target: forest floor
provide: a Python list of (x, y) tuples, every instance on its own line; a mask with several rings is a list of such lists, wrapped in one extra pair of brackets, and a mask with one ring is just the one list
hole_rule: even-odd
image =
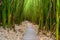
[(38, 35), (38, 30), (39, 26), (32, 23), (28, 21), (23, 21), (25, 22), (22, 22), (19, 26), (15, 24), (15, 28), (13, 29), (2, 29), (4, 28), (0, 27), (0, 40), (23, 40), (23, 37), (25, 33), (27, 26), (27, 24), (33, 25), (32, 26), (36, 33), (38, 37), (38, 40), (55, 40), (55, 35), (51, 35), (51, 32), (46, 33), (48, 34), (43, 33), (46, 31), (39, 32), (39, 33)]

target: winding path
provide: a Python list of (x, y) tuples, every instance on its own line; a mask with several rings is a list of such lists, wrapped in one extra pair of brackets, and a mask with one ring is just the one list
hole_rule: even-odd
[(23, 40), (38, 40), (37, 35), (35, 31), (30, 24), (29, 26), (28, 24), (26, 31), (24, 35)]

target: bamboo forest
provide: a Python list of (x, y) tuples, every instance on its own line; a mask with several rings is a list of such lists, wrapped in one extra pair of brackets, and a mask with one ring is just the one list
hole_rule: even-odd
[[(0, 0), (0, 40), (54, 40), (60, 40), (60, 0)], [(35, 34), (36, 32), (36, 36), (39, 38), (35, 39), (37, 38), (33, 39), (33, 37), (32, 37), (29, 39), (29, 37), (28, 35), (26, 39), (25, 35), (26, 37), (26, 34), (30, 34), (28, 33), (32, 33), (30, 36), (33, 36), (33, 34), (35, 38)], [(31, 25), (31, 29), (29, 32), (30, 27)], [(27, 26), (28, 24), (28, 28)], [(35, 30), (35, 33), (34, 32)]]

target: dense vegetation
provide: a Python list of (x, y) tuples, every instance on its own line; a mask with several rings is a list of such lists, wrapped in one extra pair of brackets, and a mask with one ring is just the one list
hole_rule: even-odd
[(0, 0), (0, 25), (3, 25), (4, 28), (9, 28), (10, 27), (15, 25), (13, 24), (18, 24), (19, 25), (22, 21), (26, 20), (30, 21), (35, 24), (38, 24), (39, 26), (39, 31), (43, 30), (44, 26), (47, 32), (49, 32), (47, 31), (56, 32), (56, 40), (58, 40), (58, 36), (60, 35), (59, 32), (60, 34), (60, 28), (59, 30), (60, 26), (60, 0), (37, 0), (39, 1), (35, 0)]

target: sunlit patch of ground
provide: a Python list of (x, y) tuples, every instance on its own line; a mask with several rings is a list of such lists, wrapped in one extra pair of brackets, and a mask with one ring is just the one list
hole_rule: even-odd
[(53, 34), (52, 36), (50, 32), (46, 34), (42, 33), (46, 31), (41, 32), (40, 31), (38, 35), (38, 30), (39, 26), (28, 21), (24, 21), (18, 26), (19, 25), (15, 25), (15, 29), (14, 27), (15, 31), (13, 29), (9, 30), (11, 29), (6, 29), (6, 30), (1, 27), (0, 28), (0, 40), (22, 40), (24, 34), (28, 23), (29, 24), (34, 27), (31, 27), (35, 29), (33, 30), (35, 30), (39, 40), (55, 40), (55, 36)]

